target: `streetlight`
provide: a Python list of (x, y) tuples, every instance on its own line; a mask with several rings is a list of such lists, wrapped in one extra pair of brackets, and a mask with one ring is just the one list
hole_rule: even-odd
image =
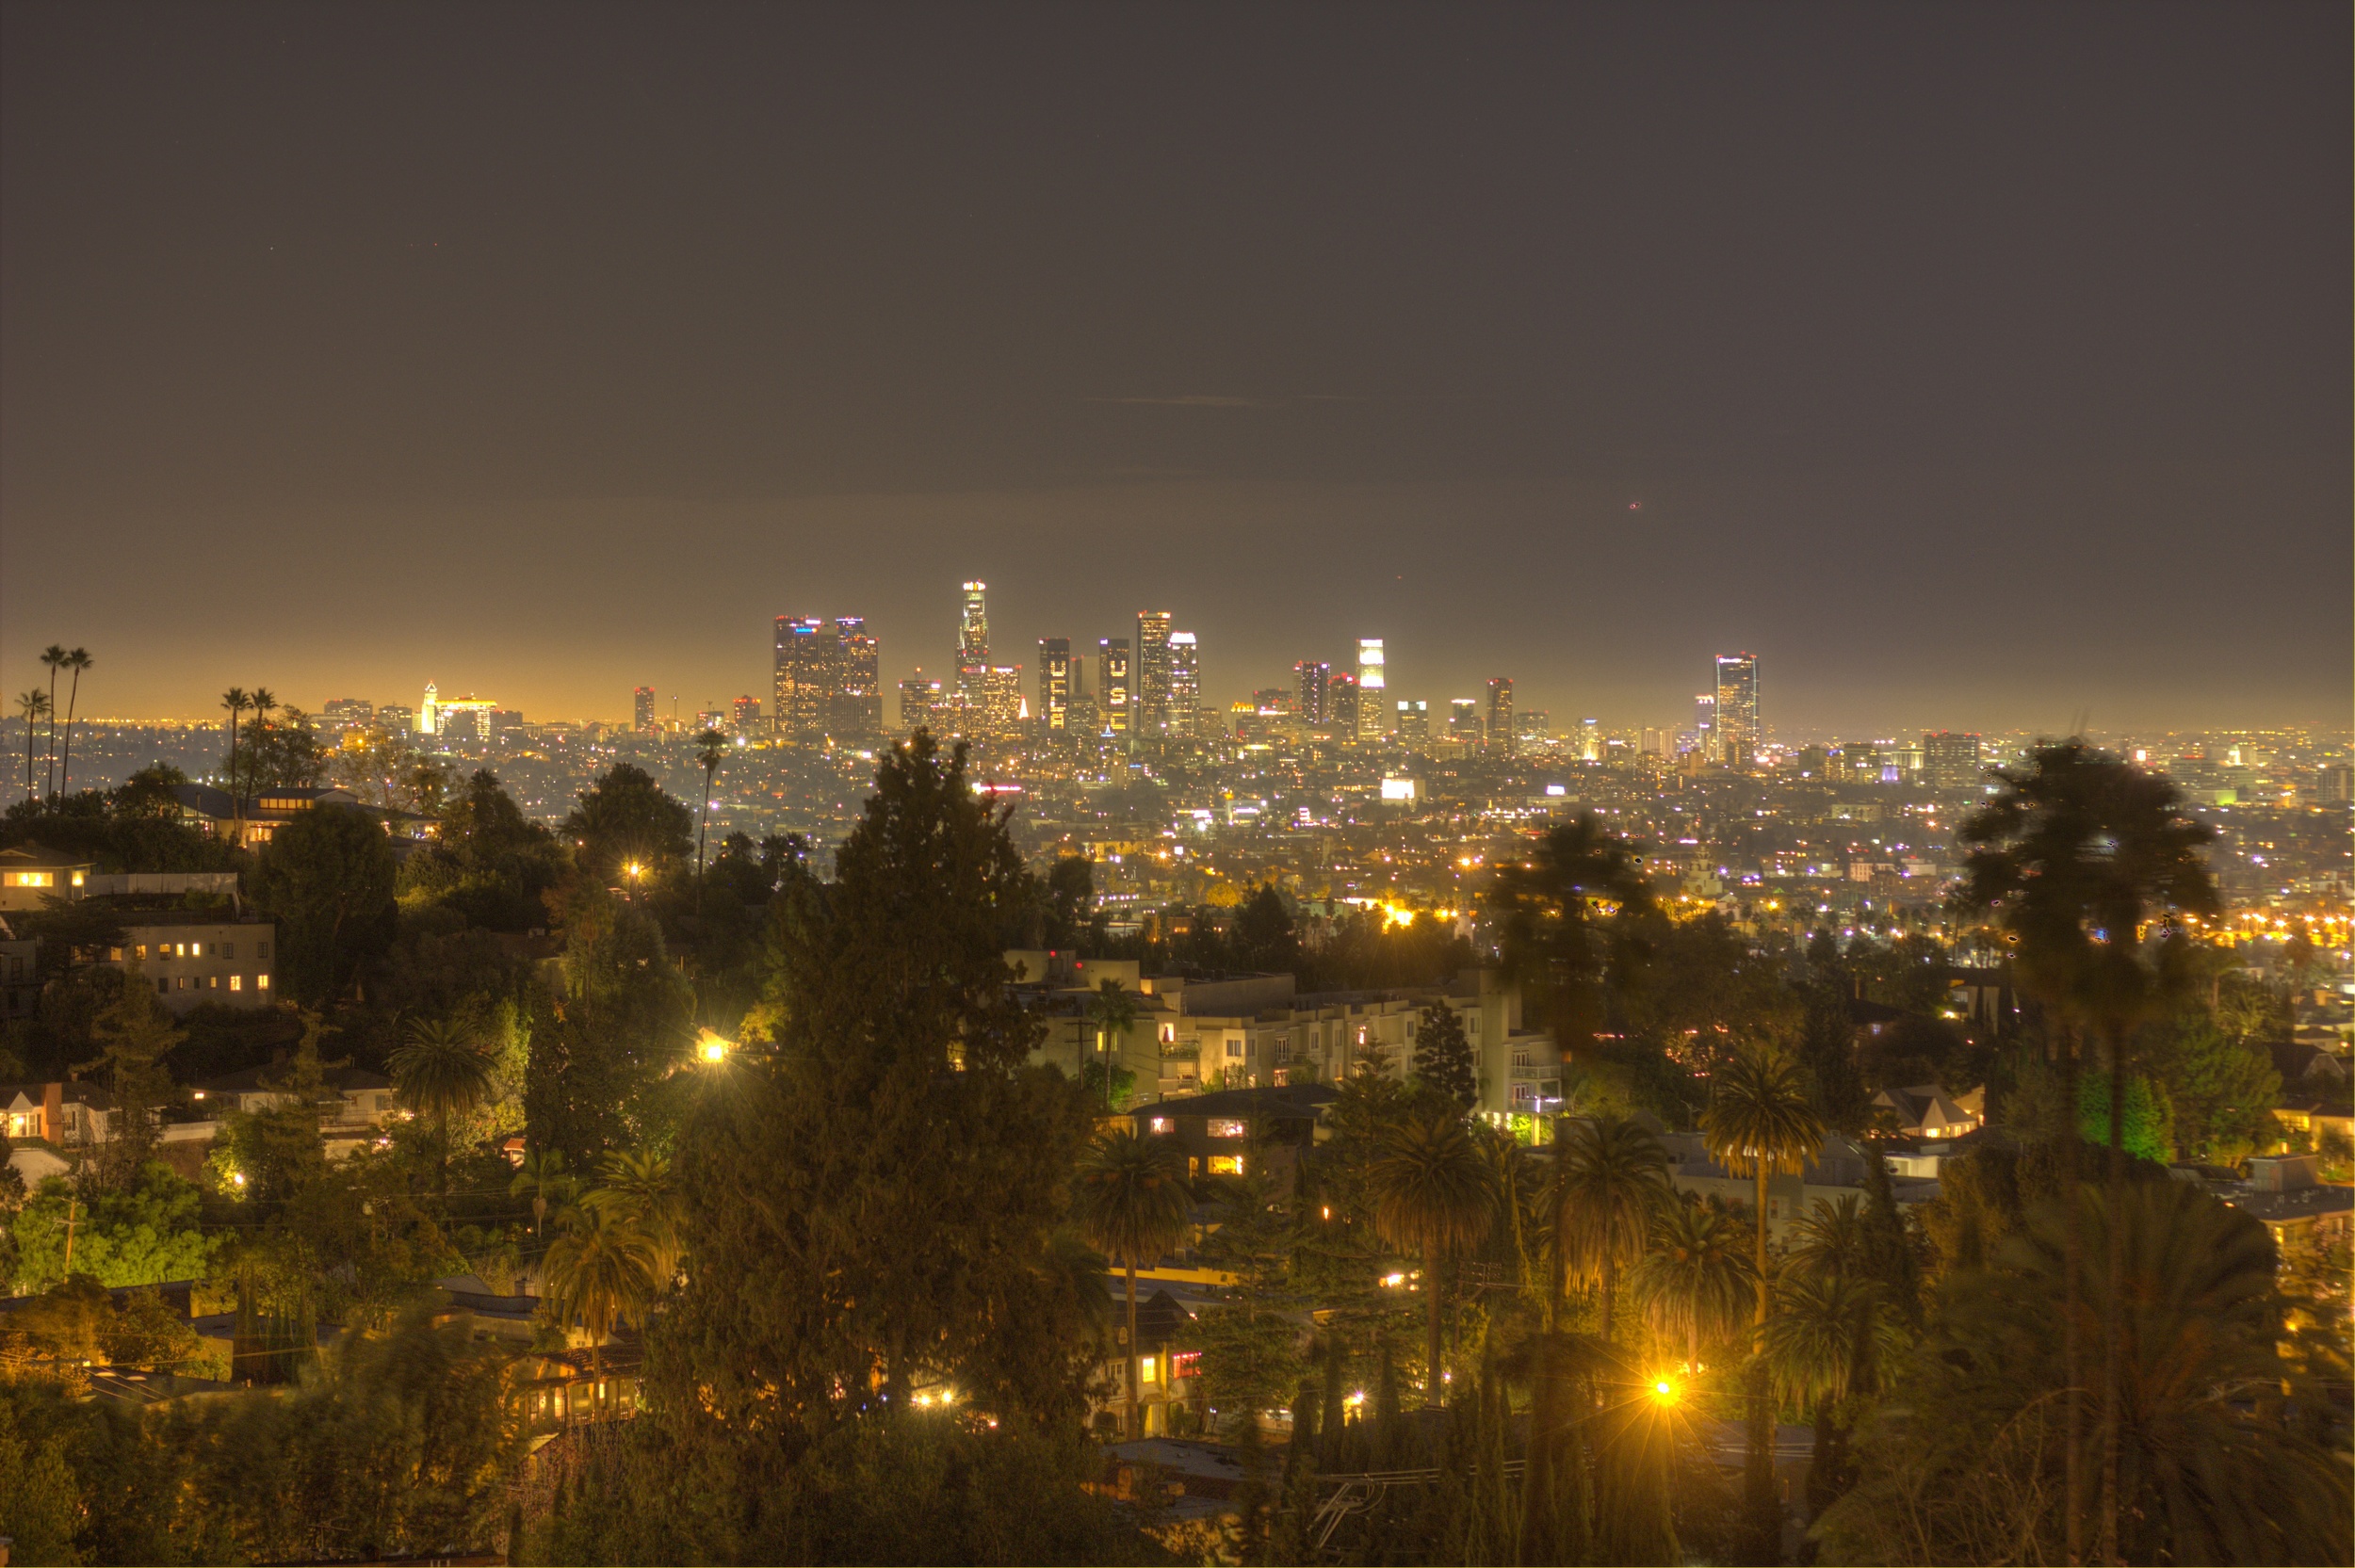
[(629, 878), (632, 885), (631, 899), (636, 902), (645, 866), (635, 860), (625, 864), (623, 867), (624, 874)]
[(1677, 1403), (1679, 1391), (1672, 1380), (1663, 1377), (1655, 1382), (1651, 1390), (1652, 1396), (1657, 1402), (1665, 1405)]
[(716, 1065), (724, 1062), (732, 1043), (709, 1029), (703, 1029), (700, 1034), (697, 1048), (697, 1056), (704, 1063)]

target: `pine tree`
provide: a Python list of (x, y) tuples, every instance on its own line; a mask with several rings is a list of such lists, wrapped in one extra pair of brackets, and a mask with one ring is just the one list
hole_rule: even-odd
[(1479, 1101), (1473, 1056), (1457, 1013), (1442, 999), (1427, 1005), (1420, 1014), (1414, 1060), (1415, 1078), (1425, 1088), (1452, 1101), (1468, 1113)]
[(1068, 1214), (1074, 1172), (1089, 1129), (1086, 1100), (1061, 1074), (1027, 1065), (1040, 1027), (1008, 990), (1002, 938), (1034, 905), (1037, 894), (1004, 825), (972, 791), (962, 748), (945, 759), (922, 732), (884, 761), (863, 821), (838, 851), (835, 881), (788, 882), (771, 929), (765, 1040), (748, 1040), (690, 1114), (678, 1143), (690, 1283), (650, 1334), (650, 1382), (687, 1441), (734, 1465), (748, 1496), (829, 1429), (862, 1416), (896, 1418), (919, 1386), (941, 1382), (1010, 1427), (1032, 1429), (1077, 1416), (1105, 1308), (1101, 1275), (1050, 1240)]

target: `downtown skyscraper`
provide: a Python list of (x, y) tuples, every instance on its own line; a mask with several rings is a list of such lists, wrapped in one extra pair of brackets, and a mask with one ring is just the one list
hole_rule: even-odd
[(1144, 736), (1157, 736), (1169, 733), (1171, 714), (1171, 680), (1170, 643), (1173, 617), (1170, 611), (1142, 612), (1138, 615), (1134, 680), (1136, 730)]
[(863, 747), (873, 745), (881, 736), (883, 725), (879, 643), (861, 617), (839, 617), (830, 624), (822, 618), (782, 616), (775, 619), (772, 722), (774, 737), (788, 745)]
[(1382, 737), (1390, 717), (1386, 687), (1386, 653), (1383, 639), (1361, 639), (1358, 642), (1356, 680), (1357, 697), (1356, 738), (1362, 741), (1376, 741)]
[(1714, 663), (1714, 745), (1709, 753), (1729, 768), (1746, 768), (1753, 765), (1762, 737), (1760, 716), (1758, 660), (1748, 653), (1716, 656)]

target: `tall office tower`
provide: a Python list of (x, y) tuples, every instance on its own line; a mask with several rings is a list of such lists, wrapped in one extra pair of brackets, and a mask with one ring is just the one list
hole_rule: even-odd
[(1304, 721), (1312, 726), (1324, 726), (1328, 720), (1326, 698), (1331, 671), (1328, 663), (1305, 660), (1295, 664), (1295, 711)]
[(1001, 741), (1018, 739), (1021, 735), (1026, 707), (1021, 687), (1021, 666), (993, 667), (984, 671), (983, 695), (980, 727), (990, 738)]
[(1752, 655), (1744, 653), (1715, 657), (1715, 721), (1717, 740), (1716, 758), (1730, 767), (1746, 769), (1753, 765), (1761, 739), (1758, 661)]
[(1096, 697), (1103, 732), (1125, 736), (1131, 731), (1134, 715), (1133, 670), (1130, 639), (1113, 638), (1098, 639), (1098, 667)]
[(1922, 771), (1925, 781), (1933, 789), (1957, 790), (1974, 788), (1981, 783), (1980, 736), (1974, 733), (1940, 732), (1922, 736)]
[(1356, 677), (1344, 671), (1332, 673), (1327, 678), (1325, 698), (1327, 718), (1326, 726), (1337, 739), (1349, 740), (1355, 739), (1359, 720), (1359, 693)]
[(940, 711), (943, 704), (944, 689), (942, 681), (926, 679), (919, 668), (913, 677), (899, 682), (899, 712), (900, 729), (902, 734), (911, 734), (919, 727), (931, 731), (936, 737), (941, 735)]
[(856, 748), (871, 747), (883, 734), (882, 693), (878, 639), (867, 630), (863, 617), (837, 617), (835, 622), (836, 636), (835, 661), (827, 733), (836, 743)]
[(1196, 732), (1196, 719), (1200, 706), (1200, 678), (1199, 651), (1195, 634), (1186, 631), (1172, 631), (1168, 638), (1169, 693), (1166, 729), (1169, 733), (1192, 737)]
[(963, 584), (959, 646), (954, 700), (959, 705), (978, 711), (984, 705), (984, 692), (989, 668), (988, 628), (985, 601), (986, 583), (969, 580)]
[(1396, 736), (1402, 744), (1410, 747), (1425, 745), (1429, 739), (1429, 718), (1427, 702), (1420, 700), (1399, 699), (1395, 706)]
[(1522, 710), (1516, 717), (1516, 747), (1534, 741), (1540, 745), (1548, 743), (1551, 738), (1550, 724), (1550, 713), (1546, 710)]
[(1471, 698), (1450, 699), (1448, 732), (1450, 742), (1476, 747), (1482, 744), (1486, 737), (1486, 731), (1480, 713), (1478, 700)]
[[(655, 691), (651, 687), (640, 686), (633, 689), (633, 728), (641, 734), (652, 734), (656, 728)], [(433, 734), (436, 703), (434, 687), (428, 686), (425, 703), (419, 711), (419, 734)]]
[(1716, 752), (1715, 696), (1712, 693), (1703, 693), (1696, 696), (1696, 718), (1693, 749), (1702, 760), (1713, 760)]
[(1639, 732), (1639, 753), (1644, 755), (1658, 756), (1665, 754), (1668, 748), (1665, 732), (1656, 727), (1644, 727)]
[(1358, 693), (1356, 737), (1362, 741), (1380, 740), (1386, 721), (1390, 718), (1386, 691), (1385, 647), (1381, 639), (1361, 639), (1358, 642), (1356, 687)]
[(1500, 677), (1487, 681), (1486, 737), (1489, 750), (1508, 755), (1518, 752), (1518, 737), (1514, 723), (1512, 680)]
[(837, 688), (838, 636), (821, 618), (778, 617), (775, 622), (773, 723), (776, 739), (788, 745), (821, 746), (833, 718), (834, 695)]
[(1169, 646), (1172, 633), (1172, 614), (1165, 612), (1139, 612), (1134, 671), (1135, 724), (1140, 735), (1156, 736), (1166, 733), (1170, 727), (1171, 673)]
[(1585, 718), (1581, 719), (1578, 736), (1578, 750), (1581, 760), (1590, 762), (1601, 761), (1604, 751), (1604, 740), (1598, 718)]
[(761, 712), (760, 702), (756, 697), (746, 695), (735, 699), (731, 704), (729, 716), (730, 734), (739, 737), (749, 737), (758, 735), (761, 729)]
[(1074, 665), (1068, 638), (1039, 639), (1038, 696), (1035, 713), (1047, 734), (1061, 736), (1069, 729), (1071, 701), (1074, 694)]

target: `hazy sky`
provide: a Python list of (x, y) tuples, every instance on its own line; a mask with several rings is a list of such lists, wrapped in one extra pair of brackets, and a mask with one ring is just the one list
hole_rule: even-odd
[(1148, 606), (1200, 633), (1209, 694), (1223, 702), (1386, 636), (1395, 693), (1443, 701), (1510, 673), (1528, 705), (1625, 724), (1680, 722), (1715, 652), (1758, 653), (1769, 724), (1795, 731), (2348, 720), (2351, 697), (2349, 10), (2343, 5), (1332, 7), (43, 6), (0, 8), (0, 686), (22, 690), (51, 640), (90, 648), (85, 707), (124, 716), (208, 713), (223, 686), (266, 684), (295, 703), (478, 691), (538, 718), (622, 715), (641, 681), (692, 706), (766, 688), (771, 616), (866, 613), (891, 680), (950, 663), (961, 579), (990, 581), (998, 657), (1034, 668), (1037, 637), (1120, 634)]

